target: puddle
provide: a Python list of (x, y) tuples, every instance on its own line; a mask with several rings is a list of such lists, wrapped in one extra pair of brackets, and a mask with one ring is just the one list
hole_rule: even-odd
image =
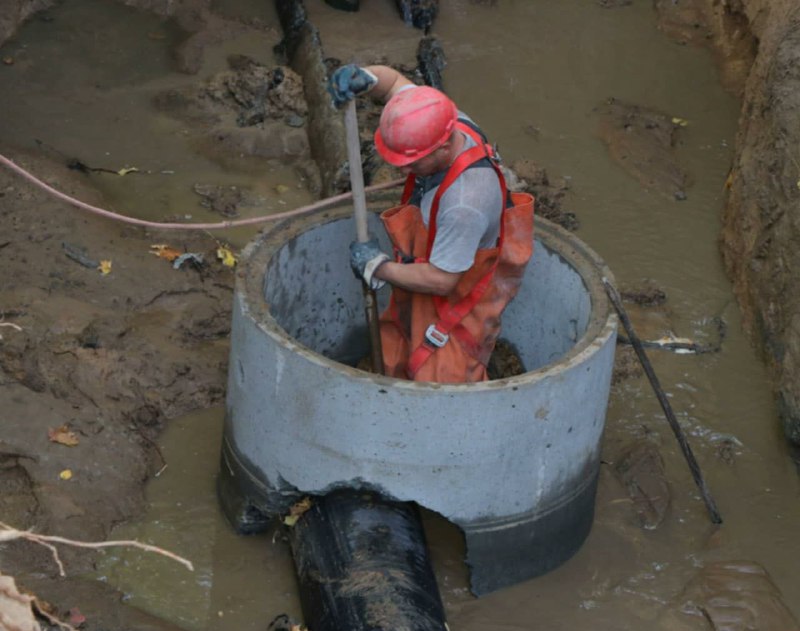
[(165, 548), (192, 561), (196, 569), (192, 573), (170, 560), (128, 549), (114, 549), (97, 563), (97, 577), (113, 585), (126, 594), (126, 602), (190, 629), (263, 629), (278, 613), (300, 616), (291, 557), (287, 546), (281, 540), (273, 541), (273, 533), (245, 537), (235, 535), (216, 504), (215, 486), (224, 411), (219, 408), (198, 412), (173, 421), (158, 442), (168, 467), (147, 488), (147, 513), (143, 520), (116, 527), (113, 538), (135, 539)]

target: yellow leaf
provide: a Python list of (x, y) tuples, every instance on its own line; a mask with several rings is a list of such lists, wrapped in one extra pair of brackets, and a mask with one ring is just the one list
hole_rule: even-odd
[(128, 173), (137, 172), (138, 172), (138, 168), (134, 167), (130, 167), (132, 168), (122, 168), (117, 171), (117, 175), (124, 176), (128, 174)]
[(111, 272), (112, 266), (112, 260), (101, 260), (98, 269), (102, 275), (107, 275)]
[(284, 524), (290, 527), (294, 526), (302, 515), (311, 508), (312, 504), (310, 497), (304, 497), (303, 499), (296, 503), (289, 509), (289, 513), (283, 520)]
[(234, 254), (227, 247), (221, 246), (217, 250), (216, 254), (218, 259), (222, 261), (223, 265), (230, 267), (234, 267), (237, 263), (237, 260)]
[(684, 119), (676, 117), (672, 117), (672, 123), (681, 127), (685, 127), (688, 125), (688, 121)]
[(300, 517), (299, 515), (289, 515), (284, 518), (283, 521), (284, 524), (289, 527), (293, 527), (296, 524)]
[(63, 480), (70, 480), (73, 476), (72, 472), (69, 468), (64, 470), (59, 473), (59, 478)]
[(724, 184), (724, 188), (726, 189), (730, 189), (733, 183), (734, 179), (733, 171), (730, 171), (730, 172)]
[(183, 253), (165, 244), (155, 244), (150, 246), (150, 253), (171, 262), (178, 258)]
[(50, 441), (67, 446), (74, 446), (79, 444), (79, 440), (74, 432), (71, 431), (66, 424), (56, 428), (48, 428), (48, 437)]

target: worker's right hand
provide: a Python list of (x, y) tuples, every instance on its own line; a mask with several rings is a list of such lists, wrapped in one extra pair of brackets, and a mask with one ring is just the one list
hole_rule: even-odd
[(350, 261), (351, 267), (356, 277), (364, 281), (370, 289), (376, 290), (384, 285), (385, 281), (375, 278), (374, 274), (382, 264), (390, 260), (390, 257), (380, 250), (376, 237), (364, 242), (357, 242), (355, 241), (350, 244)]
[(347, 64), (339, 68), (333, 73), (329, 79), (327, 88), (336, 107), (340, 108), (356, 97), (369, 91), (378, 81), (377, 76), (368, 70), (353, 64)]

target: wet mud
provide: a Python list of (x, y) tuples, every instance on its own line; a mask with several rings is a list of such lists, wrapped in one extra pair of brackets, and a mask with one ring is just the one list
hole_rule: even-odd
[[(283, 66), (267, 67), (246, 56), (235, 55), (228, 58), (229, 70), (215, 75), (199, 84), (181, 89), (168, 89), (153, 98), (156, 108), (190, 125), (200, 137), (199, 150), (210, 158), (223, 164), (244, 155), (277, 161), (283, 164), (292, 164), (305, 173), (311, 183), (310, 188), (318, 188), (319, 174), (310, 158), (309, 140), (305, 128), (308, 110), (303, 94), (302, 79), (290, 68)], [(223, 200), (219, 191), (212, 195), (197, 191), (201, 195), (205, 195), (214, 209), (227, 216), (235, 216), (235, 208), (242, 200)]]
[[(191, 237), (150, 233), (75, 213), (64, 213), (60, 204), (41, 191), (33, 190), (4, 169), (0, 174), (0, 233), (4, 234), (2, 301), (3, 306), (0, 353), (0, 382), (3, 404), (3, 428), (0, 440), (0, 513), (3, 521), (19, 529), (32, 528), (80, 540), (105, 540), (113, 525), (137, 515), (143, 507), (143, 484), (164, 466), (155, 440), (168, 419), (223, 402), (233, 270), (215, 262), (216, 241), (206, 235)], [(105, 601), (95, 622), (120, 614), (107, 605), (121, 598), (106, 586), (89, 581), (79, 590), (73, 580), (56, 580), (57, 569), (47, 549), (18, 541), (0, 551), (4, 572), (18, 576), (25, 586), (63, 607), (88, 593), (85, 607)], [(16, 159), (60, 188), (89, 201), (97, 197), (87, 177), (37, 156), (15, 155)], [(207, 262), (199, 267), (185, 265), (176, 271), (168, 261), (152, 255), (150, 245), (166, 240), (183, 250), (203, 253)], [(111, 261), (111, 272), (105, 275), (66, 256), (64, 242), (83, 249), (92, 257)], [(67, 549), (60, 553), (71, 577), (92, 567), (93, 555)], [(49, 431), (65, 425), (78, 439), (72, 447), (49, 440)], [(156, 628), (154, 619), (138, 628)]]
[(681, 611), (695, 617), (701, 628), (716, 631), (742, 631), (761, 629), (797, 631), (800, 625), (785, 605), (780, 592), (763, 567), (756, 563), (741, 561), (711, 563), (696, 574), (688, 583), (678, 599)]
[(611, 98), (595, 110), (598, 120), (598, 134), (606, 145), (612, 158), (646, 188), (672, 199), (683, 201), (687, 196), (686, 188), (691, 184), (689, 176), (684, 170), (675, 155), (674, 148), (679, 139), (681, 120), (662, 112)]
[(671, 501), (671, 491), (666, 477), (664, 463), (656, 445), (647, 441), (639, 441), (622, 449), (614, 464), (614, 473), (627, 491), (631, 501), (636, 523), (642, 528), (649, 530), (657, 529), (664, 520)]

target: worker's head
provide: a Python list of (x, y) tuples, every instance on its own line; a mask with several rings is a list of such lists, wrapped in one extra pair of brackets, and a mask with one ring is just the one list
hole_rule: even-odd
[(419, 175), (427, 175), (447, 167), (450, 159), (448, 150), (452, 142), (457, 116), (457, 107), (445, 94), (431, 87), (423, 86), (404, 90), (393, 96), (388, 102), (383, 110), (378, 129), (375, 134), (376, 149), (385, 161), (408, 172), (412, 172)]

